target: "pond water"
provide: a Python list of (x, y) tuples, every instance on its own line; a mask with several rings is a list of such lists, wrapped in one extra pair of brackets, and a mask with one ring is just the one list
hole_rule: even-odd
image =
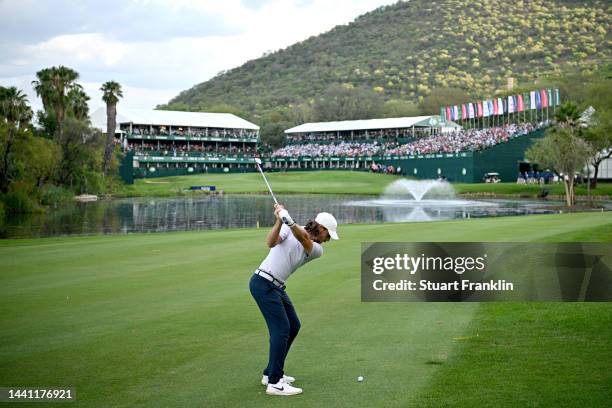
[[(138, 198), (107, 200), (85, 203), (75, 203), (51, 209), (46, 214), (26, 215), (10, 215), (0, 234), (5, 238), (16, 238), (117, 233), (156, 232), (237, 228), (267, 227), (274, 223), (273, 200), (267, 195), (236, 195), (214, 196), (164, 198)], [(466, 200), (450, 198), (439, 199), (426, 196), (420, 200), (390, 194), (379, 197), (352, 195), (281, 195), (277, 198), (289, 209), (296, 222), (303, 224), (309, 219), (313, 219), (317, 212), (326, 211), (335, 215), (340, 224), (419, 221), (430, 221), (467, 218), (538, 214), (557, 212), (564, 203), (556, 201), (513, 200)]]

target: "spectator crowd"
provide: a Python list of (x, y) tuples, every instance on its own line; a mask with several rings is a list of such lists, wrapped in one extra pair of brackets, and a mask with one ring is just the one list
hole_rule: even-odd
[[(216, 156), (220, 154), (231, 157), (249, 156), (262, 157), (295, 158), (303, 156), (320, 158), (335, 157), (370, 157), (388, 155), (421, 155), (441, 153), (456, 153), (468, 151), (479, 151), (510, 140), (547, 125), (544, 121), (535, 125), (530, 123), (516, 124), (511, 124), (501, 127), (495, 127), (483, 129), (470, 129), (430, 136), (422, 136), (411, 142), (406, 143), (386, 142), (382, 139), (367, 143), (363, 142), (350, 142), (346, 141), (326, 143), (289, 144), (274, 151), (269, 145), (257, 147), (253, 144), (234, 145), (228, 144), (175, 142), (171, 144), (167, 143), (153, 143), (142, 141), (127, 143), (123, 146), (127, 150), (142, 154), (156, 154), (175, 157), (193, 155)], [(144, 132), (148, 133), (148, 129), (134, 129), (134, 133)], [(383, 169), (371, 169), (377, 172), (388, 172)], [(524, 177), (525, 181), (530, 178)]]
[(546, 123), (542, 122), (535, 125), (530, 123), (516, 124), (510, 124), (506, 126), (481, 129), (471, 129), (420, 138), (415, 141), (406, 144), (388, 143), (381, 144), (375, 143), (354, 143), (342, 142), (338, 144), (299, 144), (287, 145), (271, 153), (273, 157), (297, 157), (301, 156), (320, 157), (328, 157), (332, 156), (345, 157), (365, 156), (369, 157), (381, 155), (420, 155), (440, 153), (455, 153), (467, 151), (479, 151), (501, 143), (506, 142), (513, 138), (521, 136), (546, 125)]
[(321, 157), (326, 157), (330, 156), (338, 157), (375, 156), (380, 152), (381, 146), (376, 143), (354, 143), (342, 142), (338, 144), (299, 144), (285, 146), (271, 153), (273, 157), (296, 157), (300, 156)]

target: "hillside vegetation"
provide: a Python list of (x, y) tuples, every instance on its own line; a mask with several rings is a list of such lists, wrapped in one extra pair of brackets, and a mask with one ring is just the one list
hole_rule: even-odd
[[(446, 89), (462, 90), (471, 97), (485, 97), (505, 88), (510, 77), (516, 84), (525, 85), (570, 72), (589, 73), (610, 59), (612, 40), (609, 29), (612, 20), (611, 3), (603, 1), (580, 2), (556, 0), (541, 0), (506, 2), (484, 0), (476, 3), (466, 0), (413, 0), (379, 8), (359, 17), (355, 21), (244, 64), (184, 91), (161, 108), (184, 110), (232, 110), (256, 121), (272, 112), (312, 103), (334, 87), (366, 90), (379, 95), (388, 102), (420, 103), (435, 90)], [(403, 111), (411, 111), (405, 105)]]

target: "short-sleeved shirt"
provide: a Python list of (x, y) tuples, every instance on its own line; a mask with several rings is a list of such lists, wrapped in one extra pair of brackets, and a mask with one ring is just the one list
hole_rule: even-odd
[(293, 234), (288, 226), (283, 223), (279, 235), (281, 239), (279, 243), (271, 248), (267, 256), (262, 262), (259, 268), (271, 274), (276, 278), (282, 281), (286, 281), (295, 270), (304, 264), (322, 256), (323, 252), (323, 248), (319, 243), (313, 242), (313, 247), (309, 256), (302, 245)]

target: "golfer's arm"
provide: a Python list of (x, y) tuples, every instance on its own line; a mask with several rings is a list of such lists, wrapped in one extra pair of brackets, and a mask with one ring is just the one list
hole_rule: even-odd
[(307, 232), (303, 228), (296, 224), (294, 224), (290, 229), (294, 236), (302, 245), (309, 256), (313, 247), (313, 242), (310, 238)]
[(266, 242), (268, 247), (271, 248), (278, 244), (280, 241), (280, 230), (282, 226), (282, 222), (278, 219), (276, 219), (276, 221), (274, 225), (270, 231), (269, 232), (266, 238)]

